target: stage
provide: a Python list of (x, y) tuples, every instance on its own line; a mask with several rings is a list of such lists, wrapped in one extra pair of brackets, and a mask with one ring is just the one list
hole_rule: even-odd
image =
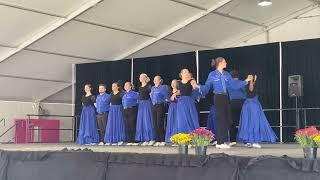
[[(302, 149), (297, 145), (264, 144), (262, 149), (249, 149), (240, 144), (235, 147), (227, 150), (219, 150), (212, 146), (208, 147), (208, 156), (182, 155), (176, 154), (177, 147), (168, 146), (162, 147), (120, 146), (83, 146), (72, 144), (0, 144), (0, 180), (7, 180), (81, 180), (124, 180), (128, 179), (133, 180), (229, 180), (282, 180), (286, 179), (295, 180), (309, 180), (320, 179), (320, 161), (314, 160), (302, 159)], [(189, 149), (190, 154), (194, 154), (194, 148)]]
[[(65, 149), (83, 149), (88, 148), (95, 152), (115, 152), (138, 153), (149, 153), (172, 154), (177, 154), (177, 147), (171, 146), (158, 147), (150, 146), (128, 146), (124, 145), (120, 146), (109, 146), (89, 145), (65, 144), (36, 144), (0, 144), (0, 149), (10, 151), (59, 151)], [(280, 157), (286, 155), (290, 157), (299, 158), (303, 157), (303, 152), (299, 145), (295, 144), (262, 144), (262, 149), (247, 148), (242, 144), (238, 144), (230, 149), (226, 149), (222, 150), (220, 149), (216, 149), (215, 146), (209, 146), (206, 154), (220, 153), (224, 153), (229, 155), (242, 156), (257, 156), (270, 155)], [(194, 154), (194, 148), (189, 148), (189, 154)]]

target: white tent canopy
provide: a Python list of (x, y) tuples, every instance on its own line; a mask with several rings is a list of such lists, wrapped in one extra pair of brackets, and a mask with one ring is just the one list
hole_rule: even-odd
[(44, 0), (0, 0), (0, 22), (1, 26), (0, 41), (0, 83), (2, 87), (0, 91), (0, 100), (62, 102), (71, 103), (72, 64), (105, 61), (115, 60), (124, 58), (154, 56), (206, 49), (210, 49), (236, 46), (261, 34), (311, 11), (318, 11), (320, 16), (318, 0), (273, 0), (273, 5), (268, 7), (259, 7), (256, 0)]

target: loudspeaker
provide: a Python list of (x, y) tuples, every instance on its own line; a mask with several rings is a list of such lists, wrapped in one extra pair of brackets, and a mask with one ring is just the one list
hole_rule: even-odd
[(303, 96), (303, 83), (302, 76), (300, 75), (290, 75), (292, 76), (288, 76), (288, 96), (291, 97), (298, 97)]

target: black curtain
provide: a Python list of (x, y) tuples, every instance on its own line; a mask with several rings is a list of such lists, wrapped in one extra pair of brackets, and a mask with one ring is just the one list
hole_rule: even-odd
[[(295, 41), (282, 43), (282, 50), (283, 72), (283, 90), (282, 94), (283, 100), (283, 108), (295, 108), (295, 98), (288, 98), (288, 76), (293, 75), (302, 75), (303, 79), (303, 86), (304, 96), (298, 99), (298, 105), (301, 109), (302, 107), (311, 108), (320, 108), (320, 97), (319, 93), (320, 87), (320, 70), (319, 72), (320, 64), (320, 39), (313, 39), (311, 40)], [(320, 110), (309, 110), (300, 112), (300, 117), (301, 127), (305, 125), (304, 120), (304, 113), (306, 113), (306, 117), (307, 125), (320, 125)], [(284, 125), (288, 126), (296, 126), (295, 115), (295, 111), (284, 111), (283, 114)], [(284, 129), (284, 135), (289, 141), (293, 141), (293, 134), (295, 130), (295, 127)]]
[(140, 58), (134, 59), (134, 83), (137, 85), (139, 82), (139, 76), (141, 73), (145, 73), (151, 78), (151, 82), (155, 75), (160, 75), (163, 79), (165, 84), (170, 86), (172, 80), (175, 79), (179, 79), (179, 74), (181, 69), (186, 68), (193, 74), (194, 78), (196, 78), (196, 61), (195, 52), (189, 52), (187, 53), (177, 54), (171, 55), (167, 55), (154, 57)]
[[(279, 82), (280, 78), (279, 73), (279, 43), (266, 44), (235, 48), (199, 51), (199, 80), (201, 84), (204, 84), (208, 74), (212, 69), (210, 66), (212, 58), (221, 56), (227, 59), (228, 66), (227, 71), (234, 69), (238, 69), (243, 80), (250, 72), (258, 75), (258, 87), (259, 99), (264, 109), (279, 109)], [(304, 96), (299, 99), (299, 107), (320, 107), (320, 96), (316, 93), (320, 88), (320, 71), (318, 70), (320, 66), (320, 39), (308, 40), (282, 43), (283, 79), (282, 83), (283, 89), (283, 108), (295, 108), (295, 103), (294, 99), (288, 97), (288, 75), (299, 74), (303, 76), (304, 84)], [(79, 115), (81, 111), (81, 97), (84, 93), (83, 90), (84, 84), (91, 83), (93, 87), (93, 93), (97, 94), (97, 87), (99, 83), (106, 83), (109, 91), (112, 82), (120, 80), (124, 81), (130, 81), (131, 77), (131, 60), (122, 60), (97, 63), (82, 64), (76, 65), (76, 115)], [(179, 79), (179, 73), (181, 69), (188, 68), (196, 79), (196, 61), (195, 52), (134, 59), (134, 84), (138, 84), (139, 73), (147, 73), (151, 79), (156, 75), (161, 75), (165, 84), (170, 85), (172, 79)], [(307, 110), (306, 115), (307, 125), (320, 125), (319, 119), (320, 117), (319, 110)], [(284, 126), (295, 126), (295, 111), (284, 111), (283, 116)], [(265, 111), (266, 115), (271, 125), (275, 126), (279, 126), (279, 111)], [(209, 95), (200, 101), (200, 110), (205, 111), (209, 110), (209, 105), (213, 95)], [(295, 128), (284, 128), (284, 141), (292, 141)], [(205, 126), (206, 122), (207, 114), (200, 116), (200, 124)], [(304, 112), (300, 112), (301, 122), (304, 122)], [(280, 128), (273, 128), (277, 133)]]
[[(213, 70), (210, 65), (213, 58), (220, 57), (224, 57), (228, 64), (227, 70), (230, 71), (233, 69), (237, 69), (240, 74), (242, 79), (245, 79), (248, 74), (253, 73), (258, 76), (257, 82), (257, 87), (260, 101), (264, 109), (279, 108), (279, 78), (280, 80), (279, 71), (279, 43), (270, 43), (272, 44), (267, 44), (243, 47), (223, 49), (200, 51), (199, 54), (199, 80), (201, 84), (204, 84), (206, 80), (209, 73)], [(275, 126), (279, 126), (279, 111), (273, 111), (271, 112), (267, 111), (266, 115), (271, 125)], [(201, 107), (201, 110), (209, 110), (209, 103), (212, 96), (205, 98), (207, 99), (202, 99), (200, 107)], [(278, 132), (280, 128), (274, 128), (275, 131)]]
[(287, 156), (280, 157), (268, 156), (251, 157), (241, 156), (231, 156), (224, 154), (212, 154), (208, 156), (183, 155), (169, 154), (146, 154), (106, 152), (93, 152), (87, 149), (86, 151), (77, 150), (56, 152), (52, 151), (46, 152), (0, 151), (0, 180), (44, 180), (86, 180), (90, 179), (99, 180), (123, 180), (127, 179), (134, 180), (195, 180), (264, 180), (282, 180), (286, 179), (295, 180), (315, 180), (320, 178), (320, 161), (316, 160), (299, 158), (291, 158)]
[(121, 80), (122, 82), (131, 81), (131, 60), (121, 60), (119, 61), (111, 61), (95, 63), (79, 64), (76, 65), (76, 99), (75, 110), (76, 115), (80, 115), (82, 107), (81, 102), (81, 98), (84, 94), (84, 84), (88, 83), (92, 84), (93, 94), (98, 94), (98, 85), (102, 83), (107, 85), (107, 89), (110, 93), (111, 88), (111, 84), (116, 81)]

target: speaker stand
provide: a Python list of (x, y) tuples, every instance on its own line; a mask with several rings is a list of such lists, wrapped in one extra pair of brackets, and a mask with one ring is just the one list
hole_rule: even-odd
[(296, 96), (295, 99), (295, 104), (296, 118), (296, 128), (297, 130), (300, 129), (300, 121), (299, 116), (298, 101), (298, 96)]

